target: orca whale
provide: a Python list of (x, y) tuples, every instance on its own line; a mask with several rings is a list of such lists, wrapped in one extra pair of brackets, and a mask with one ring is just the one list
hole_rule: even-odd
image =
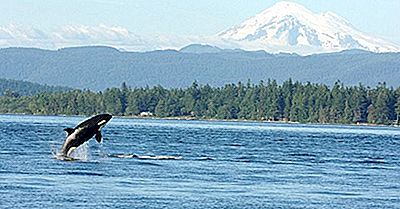
[(101, 128), (108, 122), (111, 120), (112, 116), (109, 114), (101, 114), (90, 118), (84, 121), (79, 124), (74, 128), (67, 128), (63, 129), (67, 132), (67, 136), (63, 144), (61, 149), (58, 154), (59, 157), (64, 157), (68, 158), (75, 149), (89, 140), (94, 136), (97, 142), (100, 143), (102, 142)]

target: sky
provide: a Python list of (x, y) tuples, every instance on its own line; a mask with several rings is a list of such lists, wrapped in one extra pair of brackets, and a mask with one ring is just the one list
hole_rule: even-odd
[[(279, 0), (39, 0), (0, 0), (0, 27), (16, 26), (20, 28), (31, 28), (40, 30), (36, 34), (58, 31), (68, 26), (111, 27), (121, 30), (127, 30), (135, 34), (145, 34), (199, 35), (213, 35), (242, 22), (276, 3)], [(291, 0), (304, 6), (314, 12), (322, 12), (331, 11), (345, 18), (360, 31), (389, 41), (400, 45), (400, 0)]]

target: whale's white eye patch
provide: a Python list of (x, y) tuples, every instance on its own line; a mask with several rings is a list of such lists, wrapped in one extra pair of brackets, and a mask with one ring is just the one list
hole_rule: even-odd
[(105, 120), (100, 121), (97, 125), (99, 126), (103, 125), (108, 121)]

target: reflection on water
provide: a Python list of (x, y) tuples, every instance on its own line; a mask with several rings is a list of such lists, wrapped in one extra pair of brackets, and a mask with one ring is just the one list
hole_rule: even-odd
[(0, 208), (190, 208), (400, 208), (400, 129), (392, 127), (372, 127), (325, 125), (279, 124), (275, 123), (159, 120), (127, 119), (114, 118), (103, 130), (104, 141), (101, 145), (92, 140), (74, 152), (74, 158), (81, 159), (76, 161), (62, 161), (55, 159), (53, 155), (61, 146), (65, 138), (64, 127), (73, 127), (85, 118), (78, 117), (20, 116), (2, 115), (0, 121)]

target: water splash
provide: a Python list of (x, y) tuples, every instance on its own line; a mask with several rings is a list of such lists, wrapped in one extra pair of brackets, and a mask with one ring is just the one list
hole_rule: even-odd
[(70, 155), (70, 157), (74, 159), (81, 160), (85, 161), (89, 159), (90, 155), (89, 152), (88, 143), (86, 142), (74, 150)]
[(57, 157), (59, 154), (57, 145), (53, 144), (49, 145), (51, 146), (51, 151), (53, 156), (57, 158)]
[(90, 158), (89, 145), (86, 143), (84, 143), (76, 149), (71, 152), (70, 155), (71, 156), (65, 156), (60, 153), (58, 148), (55, 144), (51, 145), (51, 151), (53, 156), (57, 159), (62, 160), (66, 160), (68, 161), (73, 160), (77, 160), (86, 161)]

